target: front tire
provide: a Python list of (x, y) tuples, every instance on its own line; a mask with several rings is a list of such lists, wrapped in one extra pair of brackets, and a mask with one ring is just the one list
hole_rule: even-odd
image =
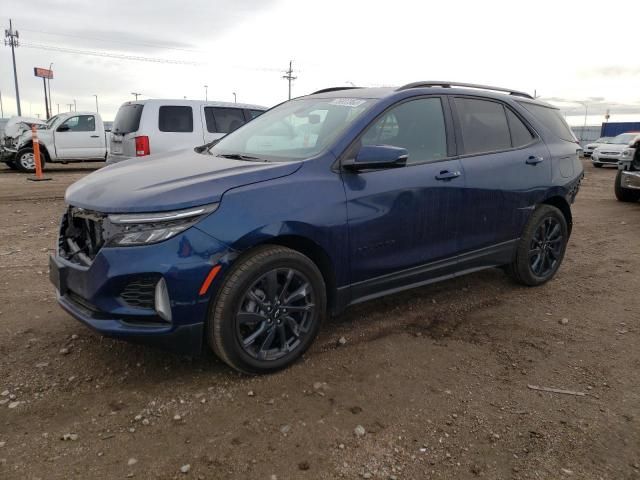
[[(27, 173), (34, 173), (36, 169), (35, 166), (35, 156), (32, 148), (26, 148), (17, 152), (15, 159), (13, 161), (18, 170)], [(45, 156), (41, 150), (40, 154), (41, 166), (44, 171), (45, 160)]]
[(290, 365), (306, 351), (316, 336), (326, 312), (326, 289), (322, 275), (316, 265), (309, 258), (294, 250), (276, 245), (267, 245), (256, 248), (237, 260), (220, 287), (210, 312), (206, 330), (208, 343), (219, 358), (236, 370), (251, 374), (270, 373)]
[(615, 185), (614, 189), (617, 200), (624, 202), (636, 202), (640, 200), (640, 190), (635, 190), (622, 187), (621, 182), (622, 174), (622, 170), (618, 170), (615, 181)]
[(563, 260), (568, 240), (568, 229), (566, 219), (560, 210), (554, 206), (542, 204), (536, 209), (529, 220), (518, 244), (513, 262), (509, 265), (507, 270), (516, 282), (529, 286), (536, 286), (545, 283), (554, 277)]

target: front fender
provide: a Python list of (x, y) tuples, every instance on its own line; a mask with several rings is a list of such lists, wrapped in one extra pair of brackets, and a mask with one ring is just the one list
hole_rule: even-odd
[(346, 198), (340, 175), (329, 170), (331, 159), (326, 162), (305, 162), (302, 168), (290, 176), (231, 189), (222, 196), (219, 209), (199, 223), (197, 227), (238, 251), (244, 251), (275, 238), (296, 236), (312, 242), (326, 252), (335, 272), (337, 286), (348, 284), (348, 248)]

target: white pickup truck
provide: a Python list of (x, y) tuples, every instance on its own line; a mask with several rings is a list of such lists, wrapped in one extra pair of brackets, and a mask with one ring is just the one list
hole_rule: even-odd
[[(48, 120), (46, 124), (38, 127), (37, 134), (39, 142), (43, 169), (45, 164), (54, 162), (63, 163), (83, 161), (105, 161), (107, 153), (106, 133), (102, 119), (98, 113), (90, 112), (67, 112), (55, 116)], [(35, 167), (32, 136), (31, 131), (25, 131), (15, 138), (5, 138), (2, 144), (2, 159), (9, 167), (25, 172), (35, 172)]]

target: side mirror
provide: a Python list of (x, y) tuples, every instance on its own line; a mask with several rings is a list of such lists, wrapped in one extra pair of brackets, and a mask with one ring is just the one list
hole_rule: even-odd
[(361, 147), (355, 158), (343, 161), (342, 166), (349, 170), (356, 171), (372, 169), (383, 169), (405, 167), (409, 155), (407, 149), (388, 145), (367, 145)]
[(65, 132), (70, 130), (70, 127), (68, 125), (64, 124), (62, 125), (61, 125), (57, 128), (57, 132)]

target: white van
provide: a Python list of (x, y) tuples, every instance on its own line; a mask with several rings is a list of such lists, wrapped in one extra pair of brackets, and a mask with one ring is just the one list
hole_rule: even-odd
[(154, 99), (126, 102), (120, 107), (113, 123), (110, 136), (110, 151), (107, 157), (108, 164), (143, 156), (199, 146), (219, 138), (236, 129), (267, 110), (267, 108), (255, 105), (220, 102), (210, 102), (190, 100), (163, 100)]

